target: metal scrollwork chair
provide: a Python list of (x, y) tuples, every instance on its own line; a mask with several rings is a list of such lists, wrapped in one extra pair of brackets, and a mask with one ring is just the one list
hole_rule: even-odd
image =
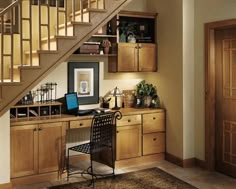
[[(86, 154), (90, 154), (90, 164), (89, 168), (85, 171), (80, 172), (79, 173), (84, 174), (90, 174), (92, 178), (91, 183), (94, 188), (95, 180), (98, 176), (114, 176), (115, 174), (115, 140), (116, 122), (117, 118), (118, 120), (122, 118), (122, 116), (121, 112), (117, 111), (113, 112), (109, 112), (101, 114), (94, 115), (93, 119), (92, 120), (90, 132), (90, 141), (87, 143), (81, 144), (68, 148), (67, 153), (67, 180), (69, 180), (70, 175), (77, 174), (78, 174), (78, 172), (70, 170), (70, 151), (73, 151), (82, 153)], [(102, 157), (100, 156), (106, 157), (106, 161), (108, 161), (109, 165), (112, 169), (112, 173), (106, 174), (98, 174), (94, 173), (94, 161), (96, 161), (100, 163), (105, 164), (99, 157)]]

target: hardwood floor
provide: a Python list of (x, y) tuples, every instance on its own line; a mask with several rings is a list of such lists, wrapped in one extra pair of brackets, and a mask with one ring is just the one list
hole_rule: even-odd
[[(157, 163), (147, 163), (133, 167), (125, 167), (121, 169), (116, 170), (116, 174), (122, 174), (122, 173), (144, 169), (152, 167), (158, 167), (163, 170), (193, 185), (200, 189), (235, 189), (236, 187), (236, 179), (227, 176), (217, 172), (209, 172), (197, 167), (193, 168), (182, 168), (167, 161), (164, 160)], [(60, 183), (67, 183), (64, 178), (64, 180), (58, 181), (41, 183), (32, 185), (27, 185), (18, 187), (14, 187), (14, 189), (45, 189), (49, 186), (56, 185)], [(78, 178), (72, 178), (69, 182), (73, 182), (78, 180)]]

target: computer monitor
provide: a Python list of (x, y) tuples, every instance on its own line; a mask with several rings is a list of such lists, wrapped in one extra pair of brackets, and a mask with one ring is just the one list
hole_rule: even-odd
[(74, 93), (66, 93), (65, 95), (65, 99), (67, 112), (73, 114), (73, 113), (77, 113), (79, 108), (77, 93), (73, 92)]

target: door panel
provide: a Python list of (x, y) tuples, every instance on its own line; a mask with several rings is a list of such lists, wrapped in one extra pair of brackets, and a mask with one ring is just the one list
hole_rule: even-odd
[(216, 68), (215, 72), (216, 74), (216, 86), (215, 90), (216, 94), (216, 102), (215, 106), (216, 110), (215, 118), (216, 128), (216, 170), (232, 176), (236, 177), (236, 29), (226, 29), (224, 30), (217, 30), (215, 33), (215, 50)]
[(38, 142), (37, 144), (38, 138), (37, 125), (26, 125), (28, 126), (23, 126), (11, 127), (11, 149), (10, 147), (11, 153), (11, 178), (30, 175), (35, 174), (37, 174), (38, 166), (37, 161), (38, 153)]
[(139, 65), (139, 71), (148, 71), (152, 72), (157, 71), (156, 54), (156, 45), (154, 44), (145, 44), (141, 43), (143, 44), (139, 44), (139, 61), (138, 59)]
[(136, 54), (138, 53), (137, 44), (129, 43), (118, 43), (118, 71), (123, 72), (129, 72), (138, 71), (137, 58), (138, 55)]
[(58, 171), (58, 170), (60, 166), (62, 154), (61, 155), (62, 147), (62, 138), (63, 134), (62, 125), (62, 121), (57, 123), (39, 124), (39, 173), (41, 173), (53, 171)]

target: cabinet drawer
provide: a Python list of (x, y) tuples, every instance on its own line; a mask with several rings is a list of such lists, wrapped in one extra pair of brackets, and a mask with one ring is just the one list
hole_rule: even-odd
[(151, 134), (144, 134), (143, 137), (143, 155), (153, 154), (156, 153), (160, 153), (165, 151), (165, 133), (153, 133)]
[(141, 124), (141, 115), (132, 115), (130, 116), (123, 116), (121, 120), (117, 120), (117, 126), (121, 126), (134, 125)]
[(158, 113), (144, 114), (143, 115), (143, 133), (151, 133), (161, 131), (165, 131), (165, 113), (163, 112)]
[(70, 121), (70, 129), (77, 128), (87, 127), (91, 127), (91, 125), (92, 119), (88, 119), (86, 120), (82, 120)]

